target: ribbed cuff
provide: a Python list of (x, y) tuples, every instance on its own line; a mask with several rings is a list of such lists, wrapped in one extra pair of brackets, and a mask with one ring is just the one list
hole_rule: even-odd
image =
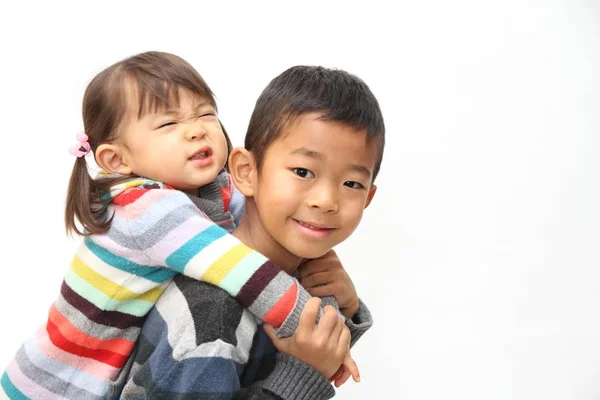
[(351, 348), (365, 332), (372, 327), (373, 323), (372, 316), (369, 310), (365, 304), (358, 298), (359, 306), (358, 310), (352, 319), (346, 319), (346, 326), (349, 328), (351, 336)]
[(296, 302), (292, 311), (288, 316), (283, 323), (276, 332), (276, 336), (280, 338), (289, 337), (293, 335), (298, 326), (300, 316), (307, 302), (311, 297), (311, 296), (297, 281), (298, 293)]
[(278, 353), (276, 357), (276, 364), (274, 369), (264, 382), (264, 389), (269, 391), (285, 400), (318, 400), (329, 399), (335, 396), (335, 390), (323, 375), (305, 363), (296, 358), (283, 353)]
[(339, 311), (339, 304), (337, 300), (334, 296), (324, 296), (326, 297), (321, 297), (322, 305), (322, 307), (325, 307), (326, 305), (330, 305), (334, 307), (335, 309)]

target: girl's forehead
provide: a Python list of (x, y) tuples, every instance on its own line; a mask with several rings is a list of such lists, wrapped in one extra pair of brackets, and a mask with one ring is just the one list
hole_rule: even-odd
[(202, 94), (193, 92), (192, 90), (166, 82), (161, 85), (160, 91), (155, 88), (147, 88), (135, 83), (128, 84), (124, 89), (127, 107), (126, 113), (130, 117), (135, 116), (138, 120), (149, 114), (153, 114), (180, 109), (182, 107), (188, 108), (194, 107), (198, 104), (208, 104), (215, 106), (213, 98), (208, 99)]

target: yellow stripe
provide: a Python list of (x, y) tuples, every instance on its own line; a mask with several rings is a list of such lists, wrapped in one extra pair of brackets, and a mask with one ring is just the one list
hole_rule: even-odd
[(215, 285), (219, 285), (221, 281), (225, 278), (230, 271), (237, 266), (240, 261), (253, 250), (242, 243), (240, 243), (231, 249), (212, 264), (202, 276), (202, 280)]
[(141, 294), (134, 292), (125, 287), (119, 285), (102, 275), (98, 273), (88, 266), (76, 254), (71, 266), (74, 272), (90, 284), (110, 298), (119, 301), (135, 299), (155, 303), (165, 290), (164, 288), (159, 286)]
[(143, 182), (143, 180), (139, 179), (140, 180), (135, 180), (124, 183), (123, 187), (128, 188), (141, 185)]

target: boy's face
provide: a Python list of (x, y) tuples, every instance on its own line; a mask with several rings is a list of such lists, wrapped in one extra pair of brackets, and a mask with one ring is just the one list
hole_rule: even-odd
[(340, 122), (320, 120), (321, 112), (303, 114), (283, 130), (283, 135), (271, 144), (265, 154), (260, 175), (253, 186), (253, 197), (265, 231), (270, 236), (290, 253), (303, 258), (317, 258), (347, 238), (359, 224), (364, 210), (371, 200), (376, 189), (372, 183), (372, 173), (377, 157), (376, 141), (366, 144), (366, 131), (359, 131)]

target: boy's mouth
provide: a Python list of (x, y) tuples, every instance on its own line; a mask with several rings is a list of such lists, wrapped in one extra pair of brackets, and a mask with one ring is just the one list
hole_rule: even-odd
[(300, 225), (307, 228), (318, 231), (331, 231), (336, 229), (334, 228), (330, 227), (320, 224), (305, 222), (295, 219), (293, 220), (298, 223)]

